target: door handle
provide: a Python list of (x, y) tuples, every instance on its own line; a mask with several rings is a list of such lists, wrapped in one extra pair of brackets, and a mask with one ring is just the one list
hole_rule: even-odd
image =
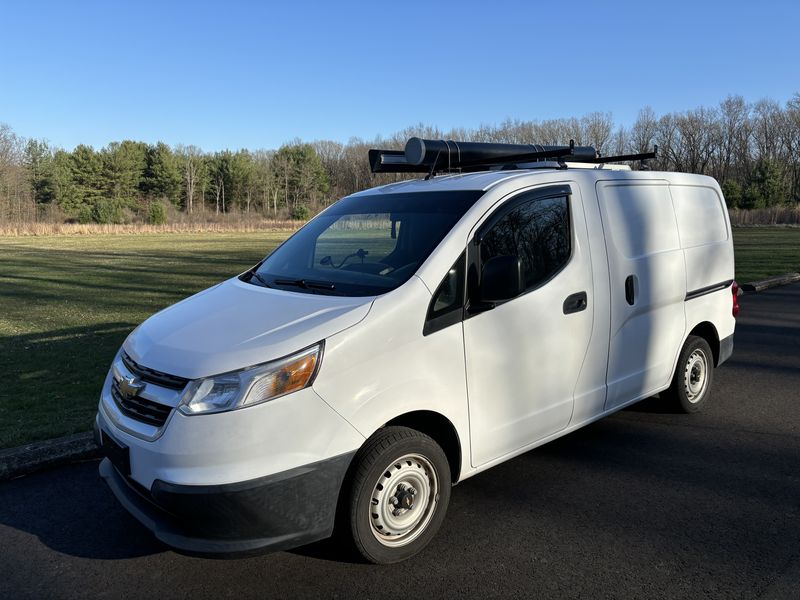
[(626, 300), (629, 305), (633, 305), (635, 301), (635, 287), (636, 279), (635, 275), (629, 275), (625, 281), (625, 294)]
[(570, 314), (580, 312), (586, 309), (588, 304), (587, 299), (587, 293), (584, 291), (572, 294), (566, 298), (563, 304), (563, 314)]

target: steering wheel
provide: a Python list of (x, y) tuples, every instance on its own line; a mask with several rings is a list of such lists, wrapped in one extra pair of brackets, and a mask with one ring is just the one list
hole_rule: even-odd
[(364, 262), (364, 258), (370, 253), (360, 247), (356, 252), (349, 255), (345, 256), (339, 264), (335, 265), (330, 255), (325, 256), (320, 260), (320, 264), (325, 266), (329, 265), (334, 268), (340, 268), (351, 258), (356, 257), (360, 258), (362, 263)]

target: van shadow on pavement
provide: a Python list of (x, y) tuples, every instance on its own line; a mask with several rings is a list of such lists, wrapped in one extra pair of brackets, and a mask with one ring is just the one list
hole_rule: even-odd
[(167, 548), (159, 542), (118, 503), (97, 472), (98, 461), (88, 461), (10, 481), (0, 486), (0, 524), (34, 535), (49, 548), (68, 555), (94, 559), (117, 559), (130, 558), (163, 552)]

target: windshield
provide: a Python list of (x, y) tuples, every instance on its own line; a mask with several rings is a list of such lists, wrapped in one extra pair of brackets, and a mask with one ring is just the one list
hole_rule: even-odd
[(302, 292), (352, 296), (366, 296), (383, 294), (399, 286), (410, 278), (455, 224), (484, 192), (480, 191), (450, 191), (446, 192), (400, 193), (366, 195), (345, 198), (311, 221), (268, 256), (256, 270), (250, 280), (254, 284)]

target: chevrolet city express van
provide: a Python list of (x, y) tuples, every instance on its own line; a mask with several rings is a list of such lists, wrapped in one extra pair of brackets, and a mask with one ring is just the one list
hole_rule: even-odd
[(714, 371), (732, 352), (737, 301), (730, 223), (719, 186), (711, 177), (611, 167), (590, 148), (470, 144), (412, 139), (404, 151), (371, 151), (372, 169), (377, 172), (428, 172), (429, 178), (377, 187), (342, 199), (317, 216), (251, 270), (190, 297), (150, 317), (130, 334), (115, 358), (102, 389), (95, 434), (106, 455), (99, 471), (124, 507), (166, 544), (191, 553), (234, 553), (299, 546), (340, 532), (368, 561), (391, 564), (424, 549), (442, 523), (453, 484), (654, 394), (687, 413), (707, 405)]

